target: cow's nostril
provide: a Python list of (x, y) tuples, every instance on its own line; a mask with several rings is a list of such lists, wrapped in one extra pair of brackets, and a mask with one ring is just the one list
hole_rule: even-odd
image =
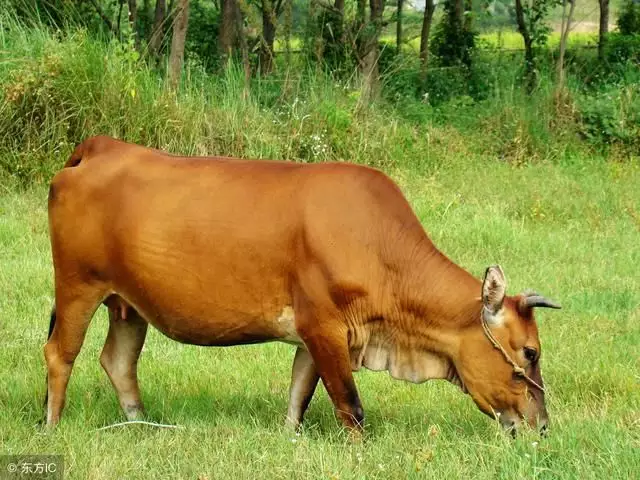
[(546, 437), (547, 436), (549, 431), (548, 425), (549, 424), (545, 423), (540, 427), (540, 434), (542, 437)]

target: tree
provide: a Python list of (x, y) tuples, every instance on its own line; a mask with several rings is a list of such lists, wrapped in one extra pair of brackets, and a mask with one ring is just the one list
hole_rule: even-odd
[(167, 12), (166, 7), (166, 0), (156, 0), (156, 4), (154, 14), (154, 19), (153, 26), (149, 40), (148, 48), (151, 57), (157, 60), (159, 56), (161, 46), (164, 35), (164, 25)]
[(221, 20), (219, 34), (219, 40), (220, 48), (223, 58), (223, 64), (230, 57), (233, 52), (237, 37), (235, 15), (236, 17), (236, 9), (238, 8), (236, 0), (221, 0)]
[[(310, 0), (308, 37), (311, 41), (312, 51), (316, 60), (322, 61), (331, 69), (340, 68), (348, 58), (347, 37), (347, 27), (345, 20), (345, 0), (335, 0), (333, 4), (328, 0)], [(358, 28), (361, 24), (358, 16), (353, 29), (357, 38)], [(366, 6), (366, 1), (359, 0), (362, 7)]]
[(139, 37), (137, 28), (138, 18), (137, 8), (137, 4), (136, 0), (128, 0), (128, 11), (129, 9), (128, 18), (132, 34), (133, 35), (136, 49), (139, 49), (140, 45), (139, 41)]
[(426, 77), (429, 55), (429, 39), (433, 17), (435, 10), (435, 5), (434, 0), (426, 0), (421, 32), (420, 45), (421, 78), (422, 82), (426, 81)]
[(626, 0), (626, 1), (620, 12), (617, 24), (621, 34), (624, 35), (631, 35), (640, 34), (640, 4), (637, 4), (637, 0)]
[(89, 1), (92, 5), (109, 30), (110, 31), (115, 34), (116, 32), (115, 26), (113, 24), (110, 18), (105, 13), (101, 7), (97, 0), (89, 0)]
[[(557, 75), (557, 85), (556, 83), (557, 92), (562, 92), (564, 89), (565, 80), (564, 59), (568, 37), (575, 8), (576, 0), (563, 0), (563, 9), (561, 29), (561, 35), (559, 49), (559, 54), (556, 67)], [(567, 16), (567, 3), (570, 3), (570, 8)]]
[(598, 0), (600, 13), (599, 20), (599, 30), (598, 53), (599, 60), (603, 60), (605, 51), (606, 41), (608, 33), (609, 13), (609, 0)]
[(403, 10), (404, 0), (397, 0), (397, 12), (396, 35), (396, 41), (397, 53), (401, 53), (401, 48), (403, 37)]
[(472, 15), (470, 10), (465, 13), (465, 4), (470, 7), (470, 2), (462, 0), (446, 0), (444, 3), (445, 14), (437, 28), (436, 34), (434, 40), (434, 50), (443, 64), (449, 66), (463, 65), (471, 67), (472, 52), (475, 46), (475, 33), (473, 32), (471, 23)]
[(530, 94), (532, 92), (535, 85), (535, 72), (536, 68), (535, 63), (535, 59), (533, 49), (533, 41), (529, 29), (525, 20), (524, 11), (522, 0), (515, 0), (516, 21), (517, 19), (518, 30), (522, 36), (524, 41), (525, 71), (527, 90)]
[(251, 75), (251, 67), (249, 57), (249, 49), (246, 32), (244, 26), (244, 15), (239, 0), (221, 0), (221, 20), (219, 34), (219, 42), (222, 59), (222, 65), (225, 67), (229, 65), (229, 61), (233, 56), (239, 50), (244, 71), (245, 82), (244, 91), (244, 96), (248, 95), (249, 83)]
[(188, 26), (189, 4), (189, 0), (177, 0), (177, 3), (173, 31), (169, 61), (169, 79), (170, 83), (174, 89), (178, 85), (184, 61), (184, 50), (186, 37)]
[(363, 28), (362, 50), (360, 55), (361, 61), (361, 68), (364, 79), (361, 100), (364, 104), (368, 104), (378, 96), (379, 92), (379, 70), (378, 66), (379, 52), (379, 38), (383, 23), (384, 0), (370, 0), (370, 14), (369, 21)]
[(515, 3), (516, 18), (518, 29), (524, 40), (525, 72), (526, 84), (528, 93), (532, 92), (536, 83), (536, 62), (535, 53), (536, 47), (540, 47), (545, 45), (549, 34), (551, 30), (545, 22), (549, 9), (557, 4), (557, 0), (529, 0), (525, 5), (522, 0), (516, 0)]
[(251, 71), (248, 52), (249, 52), (247, 41), (243, 25), (243, 15), (238, 0), (234, 0), (235, 7), (234, 10), (234, 15), (235, 31), (237, 32), (237, 36), (239, 40), (243, 66), (244, 68), (244, 81), (243, 96), (246, 100), (249, 94)]
[(262, 35), (260, 53), (260, 70), (261, 74), (267, 74), (271, 72), (273, 68), (274, 50), (274, 46), (276, 31), (277, 19), (282, 12), (284, 4), (283, 0), (261, 0), (262, 20)]

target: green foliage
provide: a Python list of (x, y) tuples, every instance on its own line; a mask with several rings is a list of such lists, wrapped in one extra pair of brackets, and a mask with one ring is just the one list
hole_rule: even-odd
[[(357, 111), (359, 90), (347, 82), (336, 86), (334, 78), (312, 68), (299, 68), (294, 76), (286, 70), (281, 78), (253, 79), (249, 97), (243, 98), (244, 80), (241, 68), (226, 69), (223, 76), (208, 75), (200, 62), (188, 64), (185, 79), (179, 91), (173, 91), (159, 73), (145, 64), (131, 42), (122, 43), (114, 39), (105, 42), (91, 37), (84, 30), (55, 34), (45, 29), (30, 29), (9, 21), (0, 46), (0, 83), (4, 86), (0, 103), (0, 169), (24, 183), (46, 181), (59, 167), (75, 145), (90, 135), (105, 134), (183, 154), (224, 154), (233, 156), (283, 158), (301, 161), (349, 160), (381, 166), (392, 165), (399, 160), (392, 145), (398, 132), (413, 127), (396, 125), (382, 109), (373, 108), (361, 119)], [(425, 144), (419, 143), (412, 147), (418, 159)]]
[(345, 23), (345, 19), (339, 14), (329, 10), (321, 9), (316, 17), (317, 41), (321, 42), (322, 46), (316, 46), (316, 48), (322, 48), (323, 56), (323, 60), (327, 68), (331, 71), (338, 71), (352, 68), (354, 64), (353, 59), (354, 57), (353, 52), (346, 40), (347, 36), (353, 33), (345, 31), (353, 26), (348, 23)]
[(608, 35), (606, 50), (606, 57), (609, 64), (613, 66), (617, 66), (629, 64), (635, 64), (636, 66), (640, 66), (640, 33), (636, 34), (626, 35), (613, 33)]
[(444, 14), (440, 22), (436, 27), (431, 43), (431, 48), (442, 66), (452, 66), (463, 65), (470, 67), (475, 46), (475, 41), (477, 33), (472, 28), (472, 11), (466, 11), (462, 18), (458, 18), (455, 13), (455, 5), (457, 0), (446, 0), (444, 3)]
[(185, 50), (188, 59), (199, 61), (208, 71), (214, 71), (220, 67), (220, 56), (218, 39), (220, 26), (220, 13), (214, 6), (212, 2), (195, 1), (190, 3), (189, 18), (189, 26), (186, 39)]
[(620, 14), (617, 22), (620, 33), (624, 35), (635, 35), (640, 34), (640, 4), (635, 0), (626, 0)]
[(617, 144), (636, 152), (640, 151), (640, 83), (624, 86), (618, 86), (612, 85), (607, 88), (587, 96), (582, 96), (578, 103), (578, 107), (580, 111), (581, 131), (586, 138), (594, 144), (608, 146)]
[(490, 29), (509, 27), (515, 25), (515, 19), (514, 2), (507, 0), (481, 0), (473, 3), (474, 22), (478, 29), (484, 31)]
[(551, 10), (558, 5), (561, 4), (561, 0), (536, 0), (529, 3), (523, 0), (523, 11), (526, 25), (532, 40), (533, 46), (538, 49), (545, 47), (552, 29), (546, 21)]
[[(470, 67), (433, 65), (422, 83), (418, 57), (407, 51), (399, 56), (394, 47), (382, 45), (379, 62), (383, 85), (381, 102), (363, 111), (359, 108), (359, 83), (345, 72), (318, 69), (315, 64), (279, 64), (275, 73), (267, 78), (253, 78), (246, 98), (242, 69), (234, 66), (219, 76), (209, 73), (211, 66), (194, 54), (189, 54), (183, 83), (177, 92), (169, 87), (161, 71), (149, 67), (130, 39), (123, 43), (112, 37), (97, 38), (84, 28), (53, 31), (43, 27), (28, 27), (14, 19), (3, 19), (4, 34), (0, 37), (0, 170), (25, 184), (47, 180), (77, 143), (91, 134), (106, 134), (183, 154), (223, 154), (231, 156), (285, 158), (300, 161), (348, 160), (377, 166), (398, 166), (398, 161), (422, 162), (427, 157), (434, 166), (439, 156), (424, 153), (444, 146), (436, 145), (421, 134), (424, 129), (446, 129), (465, 148), (517, 163), (530, 160), (560, 160), (585, 148), (632, 152), (639, 120), (637, 115), (637, 90), (627, 88), (639, 82), (633, 47), (625, 47), (628, 54), (610, 53), (613, 60), (602, 68), (595, 63), (595, 52), (578, 50), (567, 55), (571, 60), (567, 73), (574, 103), (560, 116), (553, 105), (553, 64), (540, 62), (540, 88), (530, 100), (524, 95), (519, 81), (521, 62), (519, 54), (504, 54), (498, 51), (477, 50)], [(623, 51), (614, 34), (609, 45), (611, 52)], [(613, 94), (615, 109), (604, 100)], [(625, 46), (636, 37), (624, 37)]]

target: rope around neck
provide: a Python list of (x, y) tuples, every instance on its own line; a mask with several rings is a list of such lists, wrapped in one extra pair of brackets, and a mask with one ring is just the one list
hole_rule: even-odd
[(486, 336), (495, 348), (500, 351), (507, 362), (512, 366), (514, 373), (526, 380), (530, 384), (538, 389), (544, 393), (545, 391), (543, 387), (536, 382), (526, 374), (525, 369), (520, 366), (514, 361), (511, 358), (506, 351), (498, 341), (492, 333), (487, 323), (481, 314), (481, 322), (484, 332)]

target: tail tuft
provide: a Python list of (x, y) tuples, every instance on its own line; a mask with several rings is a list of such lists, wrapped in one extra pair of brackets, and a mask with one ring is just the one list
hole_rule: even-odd
[[(54, 303), (50, 316), (50, 322), (48, 336), (47, 338), (50, 339), (52, 335), (55, 326), (56, 320), (56, 308)], [(47, 372), (46, 379), (44, 406), (46, 412), (48, 403), (48, 374)], [(46, 418), (45, 421), (46, 423)]]
[(54, 304), (50, 316), (50, 322), (48, 335), (47, 339), (50, 339), (54, 329), (56, 321), (56, 308)]

